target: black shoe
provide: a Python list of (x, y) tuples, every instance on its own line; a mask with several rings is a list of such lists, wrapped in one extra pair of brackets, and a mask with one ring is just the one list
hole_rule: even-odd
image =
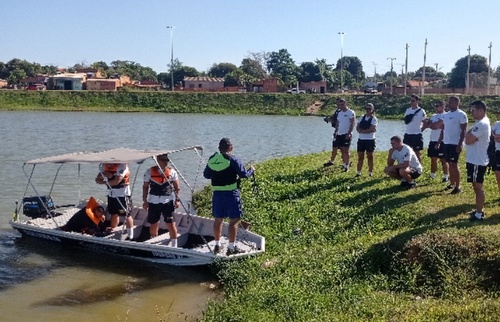
[(408, 183), (407, 188), (408, 190), (413, 189), (417, 187), (417, 183), (415, 182), (410, 182), (412, 183)]
[[(469, 219), (471, 221), (480, 221), (484, 219), (485, 215), (485, 213), (483, 212), (478, 212), (474, 211), (474, 213), (472, 213)], [(480, 217), (477, 217), (476, 214), (480, 214)]]
[(333, 166), (335, 164), (331, 161), (329, 161), (325, 163), (324, 162), (323, 167), (325, 167)]
[(455, 187), (451, 192), (450, 194), (457, 194), (461, 193), (461, 189), (459, 187)]
[(444, 189), (445, 191), (448, 190), (456, 188), (454, 186), (450, 184), (451, 185), (449, 185)]
[(442, 183), (446, 183), (449, 182), (449, 178), (443, 178), (442, 181)]
[(406, 181), (401, 181), (400, 184), (401, 187), (406, 187), (410, 184)]
[(227, 249), (226, 256), (229, 256), (238, 254), (245, 253), (245, 251), (241, 249), (240, 249), (235, 246), (233, 249), (229, 249), (229, 248)]
[(215, 245), (213, 249), (214, 254), (216, 254), (220, 252), (220, 250), (221, 250), (219, 245)]

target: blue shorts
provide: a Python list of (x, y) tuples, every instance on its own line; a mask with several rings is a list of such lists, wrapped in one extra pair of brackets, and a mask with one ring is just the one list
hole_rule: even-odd
[(233, 191), (214, 191), (212, 199), (212, 210), (214, 218), (224, 218), (237, 219), (242, 217), (242, 207), (241, 198), (239, 190), (235, 190)]

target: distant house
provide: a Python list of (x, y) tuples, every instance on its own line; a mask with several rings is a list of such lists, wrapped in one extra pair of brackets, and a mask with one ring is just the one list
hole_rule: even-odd
[(276, 78), (267, 78), (269, 79), (265, 79), (258, 81), (254, 82), (250, 84), (248, 89), (247, 90), (251, 92), (256, 92), (273, 93), (278, 91), (278, 82)]
[(308, 93), (326, 93), (327, 83), (326, 81), (313, 81), (311, 82), (301, 82), (299, 86), (299, 88), (304, 90)]
[(84, 73), (64, 73), (62, 74), (55, 75), (48, 78), (47, 88), (54, 90), (81, 90), (85, 89), (85, 84), (87, 80), (87, 75)]
[(425, 81), (424, 80), (423, 85), (421, 80), (408, 80), (407, 83), (406, 82), (408, 88), (418, 88), (422, 86), (426, 87), (429, 86), (429, 82)]
[(148, 80), (143, 80), (141, 81), (136, 81), (133, 86), (136, 88), (147, 89), (156, 90), (160, 90), (161, 88), (161, 84), (157, 82)]
[(46, 86), (48, 81), (48, 75), (40, 75), (42, 74), (32, 77), (28, 77), (20, 80), (20, 82), (26, 85), (26, 87), (39, 86)]
[(120, 80), (118, 79), (87, 79), (86, 84), (86, 89), (89, 90), (99, 90), (116, 91), (120, 86), (121, 88)]
[(224, 79), (217, 77), (185, 77), (183, 81), (184, 81), (184, 90), (193, 91), (221, 91), (224, 87)]
[(76, 69), (76, 73), (82, 73), (86, 74), (88, 79), (103, 78), (103, 77), (100, 70), (95, 68), (83, 68), (79, 69)]

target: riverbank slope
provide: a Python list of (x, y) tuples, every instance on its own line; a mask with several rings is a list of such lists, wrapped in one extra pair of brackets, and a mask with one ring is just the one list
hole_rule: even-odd
[[(469, 222), (468, 215), (474, 204), (474, 194), (469, 184), (463, 183), (461, 195), (450, 195), (439, 180), (432, 180), (425, 174), (418, 180), (419, 186), (412, 190), (403, 190), (397, 181), (388, 179), (383, 173), (387, 152), (376, 153), (376, 169), (374, 177), (363, 176), (355, 179), (354, 172), (342, 173), (339, 168), (323, 168), (322, 163), (329, 157), (327, 152), (274, 160), (257, 165), (258, 195), (253, 194), (250, 180), (245, 181), (242, 189), (246, 220), (252, 222), (252, 230), (266, 237), (266, 254), (251, 259), (220, 264), (215, 267), (225, 292), (225, 300), (212, 302), (204, 315), (204, 321), (465, 321), (495, 321), (500, 314), (499, 284), (500, 280), (500, 256), (498, 190), (493, 173), (488, 175), (485, 183), (487, 218), (480, 222)], [(206, 189), (195, 198), (198, 213), (210, 216), (210, 192)], [(428, 158), (424, 158), (424, 168), (429, 169)]]
[[(306, 115), (310, 114), (322, 116), (331, 114), (336, 107), (335, 101), (339, 94), (310, 94), (296, 95), (281, 93), (218, 93), (168, 92), (123, 91), (115, 92), (91, 91), (28, 91), (0, 90), (0, 110), (75, 111), (126, 112), (200, 113), (221, 114), (254, 114), (277, 115)], [(348, 105), (360, 114), (367, 103), (374, 103), (377, 115), (382, 118), (401, 118), (409, 104), (408, 96), (345, 94)], [(482, 99), (491, 107), (500, 106), (500, 97), (494, 96), (483, 97), (461, 96), (463, 106), (467, 108), (470, 102), (476, 99)], [(447, 99), (448, 95), (425, 95), (422, 99), (421, 105), (428, 113), (432, 115), (433, 101)], [(310, 106), (315, 107), (311, 113)]]

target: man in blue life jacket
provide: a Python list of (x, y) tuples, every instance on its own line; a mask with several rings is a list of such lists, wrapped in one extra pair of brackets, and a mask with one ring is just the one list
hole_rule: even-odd
[(233, 144), (229, 138), (222, 138), (219, 143), (219, 152), (213, 154), (209, 159), (203, 173), (204, 177), (211, 180), (213, 194), (212, 199), (212, 211), (215, 218), (213, 228), (215, 240), (214, 252), (217, 253), (221, 250), (220, 240), (224, 218), (229, 217), (229, 223), (228, 231), (229, 235), (229, 242), (226, 254), (228, 256), (244, 252), (235, 246), (237, 231), (239, 222), (242, 216), (242, 205), (239, 187), (240, 178), (247, 178), (251, 176), (255, 170), (253, 166), (246, 170), (240, 159), (236, 157), (231, 153), (233, 150)]

